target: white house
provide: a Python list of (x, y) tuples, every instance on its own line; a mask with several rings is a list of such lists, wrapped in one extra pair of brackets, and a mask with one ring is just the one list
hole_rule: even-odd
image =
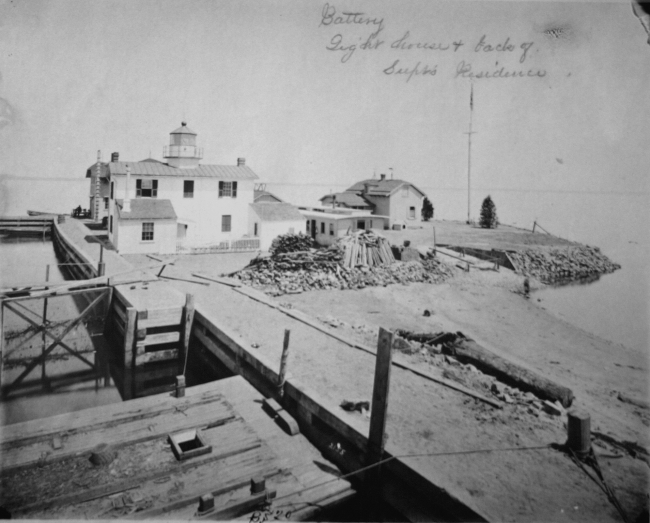
[(260, 249), (264, 251), (269, 250), (273, 240), (278, 236), (284, 234), (304, 233), (306, 225), (306, 219), (297, 208), (288, 203), (269, 202), (251, 203), (249, 217), (249, 236), (260, 239)]
[(372, 214), (366, 211), (346, 212), (340, 212), (339, 210), (325, 209), (301, 209), (300, 211), (307, 220), (306, 231), (319, 245), (328, 246), (334, 244), (340, 237), (344, 236), (349, 232), (372, 229), (383, 230), (388, 227), (389, 219), (387, 216), (380, 216)]
[[(106, 176), (109, 183), (108, 197), (109, 239), (116, 247), (121, 233), (117, 230), (128, 222), (120, 217), (116, 198), (121, 198), (132, 203), (142, 200), (169, 200), (176, 217), (176, 242), (179, 247), (203, 247), (215, 245), (226, 245), (247, 235), (249, 227), (248, 213), (254, 197), (254, 181), (259, 178), (245, 163), (244, 158), (239, 158), (236, 165), (199, 165), (203, 150), (196, 145), (196, 134), (183, 123), (181, 127), (170, 133), (170, 145), (164, 148), (165, 164), (152, 159), (139, 162), (121, 162), (115, 153), (106, 165)], [(136, 203), (134, 208), (142, 208)]]
[(396, 179), (387, 179), (383, 173), (379, 179), (374, 178), (358, 182), (341, 193), (328, 194), (320, 199), (324, 207), (358, 209), (367, 210), (377, 215), (389, 217), (386, 229), (394, 225), (403, 226), (410, 221), (420, 220), (425, 193), (409, 182)]

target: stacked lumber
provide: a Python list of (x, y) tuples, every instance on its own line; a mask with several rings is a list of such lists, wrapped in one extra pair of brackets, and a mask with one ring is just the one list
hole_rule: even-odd
[(507, 253), (517, 272), (525, 276), (533, 277), (545, 283), (550, 283), (575, 280), (612, 272), (620, 268), (620, 265), (614, 263), (596, 248), (588, 246), (580, 246), (563, 249), (556, 249), (544, 250), (530, 249)]
[(357, 231), (341, 238), (338, 242), (339, 247), (344, 251), (342, 266), (346, 268), (351, 268), (359, 266), (365, 266), (372, 267), (389, 265), (395, 262), (389, 243), (385, 238), (371, 231)]

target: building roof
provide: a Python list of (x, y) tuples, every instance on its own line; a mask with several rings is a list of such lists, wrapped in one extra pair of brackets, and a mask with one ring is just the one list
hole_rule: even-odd
[(368, 196), (388, 196), (396, 191), (400, 187), (404, 185), (409, 185), (419, 192), (424, 196), (426, 195), (415, 186), (409, 182), (403, 180), (395, 179), (389, 180), (387, 179), (383, 180), (374, 178), (361, 181), (356, 183), (345, 191), (348, 192), (360, 193), (364, 191), (366, 184), (369, 185)]
[(144, 160), (141, 160), (141, 162), (147, 162), (163, 164), (164, 163), (160, 161), (150, 157)]
[(180, 127), (170, 133), (171, 134), (186, 134), (195, 135), (196, 137), (197, 134), (186, 126), (186, 122), (183, 121)]
[(232, 180), (254, 180), (259, 178), (248, 166), (242, 165), (202, 165), (192, 168), (177, 168), (158, 162), (109, 162), (108, 167), (110, 175), (126, 175), (126, 165), (130, 167), (132, 176), (154, 176), (163, 177), (168, 176), (197, 178), (202, 177), (209, 177)]
[(349, 207), (373, 207), (373, 204), (364, 199), (362, 196), (357, 194), (353, 192), (343, 192), (341, 193), (336, 193), (324, 196), (319, 200), (322, 201), (330, 197), (335, 197), (336, 204), (341, 204), (345, 205)]
[(380, 215), (376, 215), (369, 212), (362, 214), (342, 214), (325, 212), (318, 210), (304, 209), (300, 211), (303, 216), (314, 219), (321, 218), (337, 221), (348, 219), (352, 220), (365, 219), (379, 219), (388, 220), (389, 216)]
[(288, 203), (261, 202), (250, 204), (251, 207), (262, 221), (300, 221), (304, 220), (303, 214), (294, 206)]
[(254, 202), (257, 203), (269, 202), (274, 203), (281, 203), (284, 201), (279, 198), (273, 194), (265, 190), (261, 190), (255, 189), (254, 192)]
[(118, 219), (123, 220), (148, 220), (178, 219), (170, 200), (166, 199), (146, 198), (138, 198), (130, 200), (131, 212), (123, 212), (123, 199), (116, 199), (118, 214)]

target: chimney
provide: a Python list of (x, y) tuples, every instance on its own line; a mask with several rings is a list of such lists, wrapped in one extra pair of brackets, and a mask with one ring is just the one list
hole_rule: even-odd
[(111, 162), (118, 162), (119, 160), (119, 152), (113, 152), (111, 155)]
[(238, 158), (237, 161), (237, 166), (245, 166), (245, 158)]
[(381, 174), (380, 177), (380, 181), (384, 181), (386, 177), (386, 175), (385, 174)]
[(364, 183), (364, 187), (363, 194), (364, 194), (368, 193), (369, 187), (370, 184), (366, 183)]
[(129, 193), (130, 177), (131, 171), (129, 166), (127, 164), (126, 169), (126, 175), (125, 194), (123, 204), (123, 212), (131, 212)]

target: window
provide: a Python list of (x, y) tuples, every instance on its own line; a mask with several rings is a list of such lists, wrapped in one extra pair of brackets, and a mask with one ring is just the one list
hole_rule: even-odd
[(113, 231), (113, 216), (110, 216), (109, 219), (109, 232), (112, 233)]
[(358, 220), (357, 223), (357, 229), (365, 230), (365, 220)]
[(221, 228), (222, 232), (230, 232), (231, 230), (231, 215), (222, 215), (222, 226)]
[(254, 223), (254, 236), (257, 237), (258, 235), (258, 223)]
[(142, 241), (153, 241), (154, 239), (154, 223), (152, 222), (143, 222), (142, 225)]
[(320, 229), (321, 234), (325, 234), (325, 223), (323, 222), (321, 222), (321, 231)]
[(334, 225), (335, 224), (331, 223), (329, 225), (329, 234), (333, 236), (334, 234)]
[(309, 233), (310, 229), (311, 220), (307, 220), (306, 225), (306, 232)]
[(110, 189), (110, 199), (114, 199), (114, 190), (115, 182), (111, 182)]
[(158, 180), (142, 179), (136, 179), (136, 198), (143, 198), (147, 197), (152, 198), (157, 198)]
[(192, 180), (185, 180), (183, 183), (183, 193), (184, 198), (193, 198), (194, 194), (194, 181)]
[(237, 182), (229, 182), (219, 181), (219, 197), (228, 197), (237, 198)]
[(108, 209), (109, 205), (109, 198), (104, 198), (104, 203), (105, 207), (103, 208)]
[(410, 207), (409, 210), (409, 218), (411, 219), (415, 219), (415, 207)]

